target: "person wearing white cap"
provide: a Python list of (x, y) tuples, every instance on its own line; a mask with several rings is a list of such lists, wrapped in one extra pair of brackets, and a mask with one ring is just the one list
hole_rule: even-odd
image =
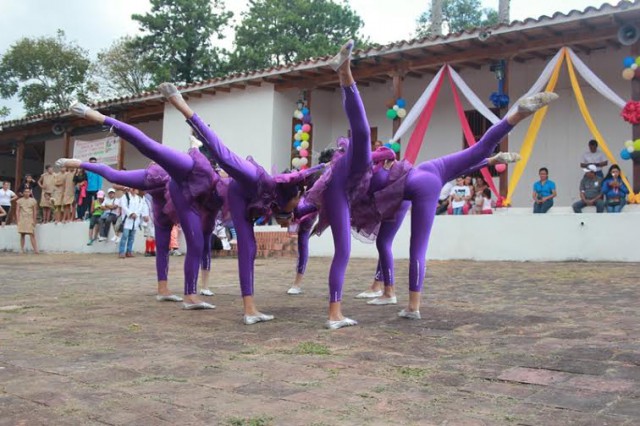
[(595, 206), (598, 214), (604, 212), (605, 205), (602, 193), (602, 183), (601, 178), (597, 176), (598, 169), (594, 164), (590, 164), (584, 168), (583, 167), (584, 175), (579, 185), (580, 196), (580, 200), (576, 201), (572, 206), (574, 213), (582, 213), (582, 209), (586, 206)]
[(102, 216), (100, 218), (100, 233), (98, 241), (105, 241), (108, 237), (109, 231), (111, 225), (116, 223), (118, 216), (117, 214), (118, 210), (118, 206), (116, 203), (116, 197), (115, 199), (116, 192), (114, 188), (109, 188), (107, 192), (107, 198), (105, 198), (102, 204), (103, 212)]

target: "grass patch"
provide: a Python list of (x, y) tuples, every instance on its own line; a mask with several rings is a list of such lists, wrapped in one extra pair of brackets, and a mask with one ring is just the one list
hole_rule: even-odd
[(171, 382), (186, 383), (188, 379), (171, 376), (143, 376), (133, 381), (134, 384), (140, 384), (152, 382)]
[(228, 426), (268, 426), (273, 425), (273, 417), (263, 415), (255, 417), (247, 418), (242, 418), (234, 417), (227, 419), (226, 424)]
[(326, 345), (313, 342), (301, 342), (292, 352), (293, 354), (306, 355), (329, 355), (332, 353)]
[(408, 378), (421, 378), (425, 376), (429, 370), (420, 368), (405, 367), (401, 367), (398, 371), (399, 372), (401, 376)]

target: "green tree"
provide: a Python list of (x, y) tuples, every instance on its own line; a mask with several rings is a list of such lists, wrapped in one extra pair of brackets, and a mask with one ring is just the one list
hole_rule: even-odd
[(243, 13), (240, 25), (236, 28), (235, 49), (231, 56), (230, 67), (232, 71), (243, 71), (267, 68), (334, 53), (339, 46), (350, 38), (359, 39), (358, 31), (363, 27), (363, 20), (345, 3), (338, 4), (331, 0), (249, 0), (249, 10)]
[[(443, 21), (447, 23), (451, 34), (474, 28), (495, 25), (498, 23), (498, 12), (490, 8), (481, 8), (481, 0), (442, 0), (442, 13)], [(417, 21), (416, 33), (418, 37), (422, 37), (430, 35), (431, 10), (427, 10), (420, 15)]]
[(7, 106), (3, 106), (1, 107), (0, 108), (0, 119), (4, 118), (10, 115), (11, 111), (10, 108), (6, 107)]
[(63, 31), (59, 29), (56, 37), (24, 38), (12, 45), (0, 60), (0, 96), (6, 99), (17, 94), (27, 114), (37, 114), (48, 110), (67, 109), (72, 99), (80, 99), (86, 102), (88, 94), (95, 90), (95, 84), (89, 80), (89, 68), (91, 63), (85, 50), (74, 43), (68, 42)]
[(233, 14), (226, 10), (222, 0), (150, 0), (152, 11), (144, 15), (134, 14), (131, 19), (138, 21), (143, 35), (133, 40), (132, 45), (143, 59), (147, 69), (153, 76), (154, 83), (170, 81), (180, 84), (188, 83), (223, 74), (223, 70), (225, 50), (212, 45), (212, 38), (224, 39), (222, 32)]
[(109, 48), (102, 51), (97, 55), (97, 60), (93, 66), (93, 73), (100, 86), (100, 94), (106, 97), (130, 95), (137, 94), (149, 89), (151, 87), (152, 77), (151, 73), (145, 65), (143, 58), (138, 54), (136, 49), (133, 45), (133, 38), (129, 37), (123, 37), (112, 44)]

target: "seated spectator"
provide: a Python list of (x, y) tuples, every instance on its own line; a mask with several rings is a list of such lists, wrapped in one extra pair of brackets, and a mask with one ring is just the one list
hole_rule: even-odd
[(581, 199), (575, 202), (572, 206), (575, 213), (581, 213), (583, 208), (586, 206), (595, 206), (597, 213), (602, 213), (604, 210), (604, 202), (602, 192), (602, 184), (601, 180), (597, 175), (597, 166), (590, 164), (582, 170), (585, 172), (579, 186), (580, 196)]
[(0, 188), (0, 206), (7, 214), (1, 217), (0, 218), (0, 222), (3, 229), (6, 223), (10, 220), (11, 207), (11, 203), (18, 198), (16, 194), (10, 189), (11, 185), (7, 180), (2, 183), (2, 188)]
[(449, 202), (452, 210), (451, 214), (456, 215), (462, 215), (466, 213), (464, 210), (465, 204), (467, 206), (471, 196), (470, 190), (468, 186), (464, 184), (465, 177), (461, 176), (456, 179), (456, 185), (452, 188)]
[(89, 241), (86, 245), (91, 245), (95, 242), (98, 237), (99, 232), (100, 228), (100, 219), (104, 211), (102, 204), (104, 201), (104, 191), (98, 191), (96, 199), (92, 201), (90, 208), (89, 227)]
[(626, 202), (626, 197), (629, 192), (626, 186), (620, 176), (620, 169), (617, 164), (613, 164), (610, 168), (602, 184), (602, 192), (604, 196), (607, 212), (612, 213), (620, 213)]
[(439, 198), (438, 202), (438, 206), (436, 210), (436, 215), (440, 215), (448, 211), (450, 204), (449, 199), (450, 201), (451, 191), (455, 184), (455, 180), (450, 181), (445, 183), (441, 189)]
[(115, 196), (116, 192), (114, 188), (109, 188), (107, 192), (107, 196), (101, 205), (103, 209), (103, 213), (100, 218), (100, 235), (97, 241), (104, 241), (108, 238), (110, 226), (115, 224), (118, 218), (118, 207), (115, 202), (116, 200)]
[(540, 180), (534, 183), (533, 188), (533, 194), (532, 194), (534, 202), (533, 211), (534, 214), (545, 213), (553, 206), (553, 200), (557, 195), (555, 182), (548, 180), (548, 170), (545, 166), (539, 169), (539, 174)]

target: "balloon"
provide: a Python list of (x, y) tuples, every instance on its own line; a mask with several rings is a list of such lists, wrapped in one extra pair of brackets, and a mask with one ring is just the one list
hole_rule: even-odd
[(505, 164), (496, 164), (495, 167), (496, 172), (501, 173), (503, 173), (506, 169), (507, 168)]
[(636, 139), (633, 144), (634, 151), (639, 151), (640, 153), (640, 139)]
[(632, 157), (631, 156), (627, 149), (622, 149), (620, 153), (620, 157), (624, 160), (628, 160)]
[(632, 147), (633, 146), (633, 142), (632, 140), (628, 140), (624, 142), (624, 146), (628, 148), (628, 147)]
[(300, 158), (299, 161), (300, 166), (306, 166), (308, 163), (308, 159), (306, 158)]
[(386, 113), (387, 118), (392, 120), (396, 118), (397, 116), (397, 115), (396, 111), (392, 109), (388, 109)]
[(311, 124), (312, 121), (311, 116), (312, 115), (308, 114), (303, 116), (302, 121), (305, 124)]
[(640, 67), (638, 67), (635, 71), (635, 77), (636, 79), (640, 79)]
[(295, 111), (294, 109), (293, 116), (294, 118), (298, 118), (298, 116), (300, 113), (300, 111), (296, 109)]
[(299, 167), (300, 164), (299, 163), (300, 159), (296, 157), (291, 160), (292, 167), (293, 166), (295, 168)]
[(297, 113), (296, 118), (300, 120), (302, 120), (304, 116), (302, 113), (303, 112), (297, 111)]
[(300, 169), (301, 170), (305, 170), (309, 168), (309, 166), (305, 164), (306, 165), (301, 166)]
[(625, 57), (623, 61), (623, 65), (625, 68), (632, 67), (630, 66), (636, 62), (636, 61), (634, 57), (628, 56), (629, 57)]
[(390, 141), (389, 143), (385, 143), (383, 146), (388, 148), (391, 149), (392, 149), (392, 144)]
[(301, 130), (302, 129), (302, 125), (300, 124), (296, 124), (294, 127), (295, 132), (297, 132)]
[(638, 67), (638, 64), (634, 64), (636, 63), (632, 64), (629, 68), (630, 68), (635, 71)]
[(405, 108), (406, 104), (406, 101), (402, 98), (400, 98), (395, 101), (396, 105), (400, 108)]
[(294, 138), (297, 142), (298, 141), (301, 139), (302, 133), (303, 132), (298, 132), (294, 134)]
[(396, 142), (395, 142), (391, 144), (391, 148), (395, 153), (399, 153), (401, 148), (400, 144)]
[(303, 107), (301, 111), (302, 114), (305, 115), (309, 114), (310, 111), (309, 110), (307, 107)]
[(304, 141), (308, 141), (309, 139), (309, 134), (305, 132), (304, 131), (301, 135), (301, 140)]
[(389, 109), (393, 108), (393, 107), (396, 103), (395, 99), (391, 98), (392, 99), (388, 99), (385, 103), (385, 106)]
[(407, 113), (407, 111), (403, 108), (401, 108), (397, 110), (397, 115), (399, 118), (403, 118), (406, 117)]
[(305, 149), (300, 149), (299, 151), (299, 155), (302, 157), (307, 157), (308, 155), (308, 151)]
[(300, 145), (299, 144), (296, 148), (297, 151), (300, 151), (302, 149)]
[(636, 64), (640, 66), (640, 56), (638, 56), (637, 58), (636, 56), (635, 63)]
[(311, 128), (312, 127), (308, 124), (305, 124), (301, 126), (302, 130), (302, 131), (307, 133), (310, 132)]
[(632, 145), (630, 146), (625, 148), (629, 153), (633, 153), (635, 150), (634, 151), (634, 146)]
[(634, 70), (630, 68), (626, 68), (622, 71), (622, 75), (623, 79), (627, 80), (631, 80), (634, 78), (635, 74)]
[(296, 149), (297, 148), (301, 146), (301, 142), (296, 140), (297, 141), (294, 141), (293, 145)]
[(394, 105), (392, 108), (393, 110), (397, 112), (400, 108), (398, 105)]
[(309, 147), (309, 142), (307, 141), (302, 141), (300, 144), (300, 146), (304, 149), (308, 149)]

